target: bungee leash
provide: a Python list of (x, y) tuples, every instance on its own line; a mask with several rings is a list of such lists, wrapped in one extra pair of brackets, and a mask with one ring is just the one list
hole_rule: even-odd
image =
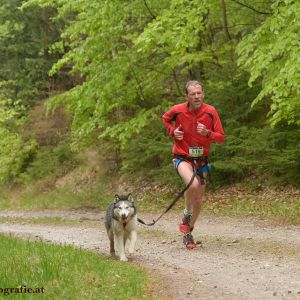
[(142, 220), (138, 218), (138, 222), (146, 226), (152, 226), (156, 224), (156, 222), (160, 220), (162, 216), (166, 214), (176, 203), (184, 194), (184, 193), (192, 184), (196, 175), (197, 171), (197, 170), (196, 166), (193, 166), (193, 174), (189, 182), (184, 188), (183, 190), (178, 193), (174, 199), (163, 213), (155, 220), (154, 219), (152, 223), (146, 223)]

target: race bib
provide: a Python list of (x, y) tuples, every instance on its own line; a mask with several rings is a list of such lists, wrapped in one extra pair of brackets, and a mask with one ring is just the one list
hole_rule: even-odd
[(189, 156), (192, 157), (199, 157), (203, 155), (204, 151), (204, 147), (194, 146), (193, 147), (189, 147)]

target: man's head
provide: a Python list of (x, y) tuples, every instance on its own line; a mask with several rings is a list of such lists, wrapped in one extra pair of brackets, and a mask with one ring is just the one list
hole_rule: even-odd
[(189, 104), (189, 108), (192, 109), (197, 109), (202, 105), (204, 98), (204, 92), (201, 84), (197, 81), (189, 81), (186, 83), (185, 92), (186, 92), (185, 97)]

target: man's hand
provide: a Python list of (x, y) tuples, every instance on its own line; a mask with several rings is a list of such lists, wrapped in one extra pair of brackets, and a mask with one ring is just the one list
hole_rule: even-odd
[(197, 122), (197, 133), (198, 133), (203, 136), (207, 136), (205, 137), (209, 136), (209, 133), (211, 133), (207, 130), (205, 125), (199, 122)]
[(182, 140), (184, 135), (184, 132), (182, 130), (182, 125), (180, 124), (174, 131), (174, 138), (178, 140)]

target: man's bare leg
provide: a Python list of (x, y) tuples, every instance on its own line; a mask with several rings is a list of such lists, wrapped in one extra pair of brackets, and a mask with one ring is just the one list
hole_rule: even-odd
[[(201, 211), (201, 204), (205, 189), (205, 185), (201, 185), (200, 178), (196, 175), (192, 184), (189, 188), (185, 193), (185, 206), (186, 210), (192, 213), (192, 217), (190, 221), (190, 227), (192, 228), (196, 222), (198, 218)], [(178, 165), (178, 172), (181, 177), (186, 185), (189, 183), (193, 175), (193, 170), (192, 166), (188, 163), (184, 161)]]

